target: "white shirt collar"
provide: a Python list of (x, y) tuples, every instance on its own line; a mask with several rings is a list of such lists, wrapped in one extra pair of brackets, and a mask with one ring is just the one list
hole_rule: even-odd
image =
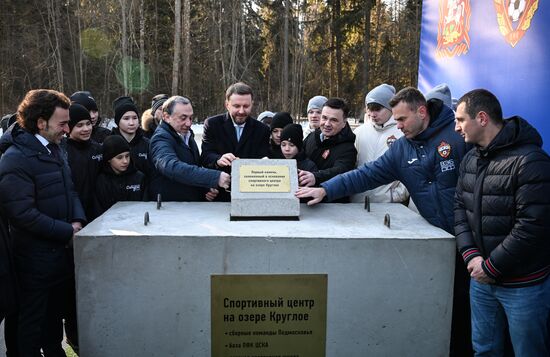
[(235, 127), (239, 127), (244, 128), (244, 127), (246, 123), (246, 121), (242, 124), (236, 124), (234, 120), (231, 118), (232, 122), (234, 126)]
[(49, 143), (49, 141), (39, 134), (37, 133), (38, 134), (34, 134), (34, 135), (39, 141), (43, 146), (47, 148), (49, 152), (51, 152), (50, 151), (47, 146)]

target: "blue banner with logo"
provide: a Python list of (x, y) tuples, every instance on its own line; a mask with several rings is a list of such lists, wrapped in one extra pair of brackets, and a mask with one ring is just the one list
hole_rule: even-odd
[(537, 0), (423, 0), (423, 6), (418, 87), (423, 93), (440, 83), (447, 83), (450, 87), (453, 98), (458, 98), (470, 90), (477, 88), (486, 88), (495, 94), (501, 103), (505, 117), (516, 115), (523, 117), (536, 127), (543, 137), (545, 150), (550, 153), (550, 114), (546, 111), (550, 104), (550, 2)]

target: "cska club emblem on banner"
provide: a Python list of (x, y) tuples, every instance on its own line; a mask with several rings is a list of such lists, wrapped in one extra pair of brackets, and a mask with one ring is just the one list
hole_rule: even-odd
[(470, 19), (471, 13), (470, 0), (439, 0), (439, 7), (438, 42), (437, 44), (436, 57), (450, 57), (459, 56), (468, 52), (470, 44), (470, 41), (468, 33), (470, 28)]
[(538, 7), (538, 0), (494, 0), (494, 4), (497, 14), (497, 20), (500, 32), (508, 43), (513, 47), (520, 41), (531, 25), (531, 21)]

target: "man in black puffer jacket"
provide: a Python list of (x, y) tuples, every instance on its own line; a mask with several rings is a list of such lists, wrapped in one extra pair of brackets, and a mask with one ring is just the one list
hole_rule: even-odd
[[(330, 98), (325, 103), (323, 107), (321, 116), (320, 127), (308, 135), (304, 141), (304, 150), (308, 158), (312, 160), (318, 168), (316, 172), (299, 171), (299, 182), (300, 186), (317, 186), (326, 181), (338, 175), (354, 169), (356, 163), (357, 151), (355, 147), (355, 135), (352, 131), (346, 119), (349, 113), (349, 109), (347, 104), (344, 100), (337, 98)], [(350, 202), (349, 197), (344, 197), (343, 199), (332, 201), (344, 203)]]
[(19, 105), (17, 122), (11, 130), (11, 142), (0, 161), (0, 205), (9, 222), (14, 245), (15, 266), (19, 287), (18, 345), (20, 356), (39, 356), (41, 348), (44, 356), (65, 356), (61, 343), (63, 338), (62, 327), (62, 318), (65, 306), (67, 281), (75, 278), (71, 260), (72, 239), (86, 221), (82, 206), (74, 189), (69, 168), (59, 145), (64, 134), (68, 133), (69, 111), (69, 100), (64, 94), (51, 90), (31, 90)]
[(478, 146), (467, 154), (461, 164), (456, 193), (455, 212), (455, 230), (458, 248), (466, 264), (471, 277), (470, 298), (472, 314), (473, 345), (476, 355), (502, 355), (504, 348), (504, 332), (507, 324), (516, 356), (550, 356), (548, 326), (548, 319), (550, 311), (550, 221), (550, 158), (542, 149), (542, 139), (537, 130), (519, 116), (503, 120), (500, 103), (492, 93), (478, 88), (466, 94), (458, 102), (455, 130), (463, 136), (465, 141)]

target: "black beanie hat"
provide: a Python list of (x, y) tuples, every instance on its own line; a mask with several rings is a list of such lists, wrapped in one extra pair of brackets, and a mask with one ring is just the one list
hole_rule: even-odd
[(299, 152), (302, 150), (303, 142), (303, 132), (301, 124), (289, 124), (284, 127), (281, 136), (281, 141), (288, 141), (297, 146)]
[(90, 120), (91, 122), (91, 117), (89, 112), (86, 107), (82, 105), (75, 102), (70, 105), (69, 110), (69, 117), (70, 119), (68, 124), (71, 132), (77, 123), (83, 120)]
[(98, 108), (96, 103), (94, 99), (91, 95), (90, 92), (84, 91), (77, 91), (70, 96), (70, 100), (83, 106), (89, 111), (98, 111)]
[(271, 131), (272, 130), (276, 128), (283, 128), (287, 125), (293, 123), (293, 119), (289, 113), (285, 112), (277, 112), (273, 117), (270, 127)]
[(156, 110), (160, 108), (169, 97), (168, 95), (164, 94), (160, 94), (153, 97), (151, 108), (151, 112), (153, 116), (155, 112), (156, 112)]
[(165, 94), (158, 94), (153, 97), (151, 102), (151, 106), (153, 106), (156, 101), (163, 99), (168, 99), (169, 97), (169, 95)]
[(105, 163), (109, 160), (118, 155), (124, 152), (130, 152), (130, 147), (128, 143), (122, 136), (116, 135), (109, 135), (104, 141), (102, 146), (103, 152), (103, 159)]
[(131, 98), (127, 96), (121, 96), (114, 100), (113, 104), (113, 108), (115, 113), (114, 117), (115, 123), (118, 126), (120, 120), (125, 113), (129, 111), (134, 111), (139, 119), (139, 111), (135, 104)]

